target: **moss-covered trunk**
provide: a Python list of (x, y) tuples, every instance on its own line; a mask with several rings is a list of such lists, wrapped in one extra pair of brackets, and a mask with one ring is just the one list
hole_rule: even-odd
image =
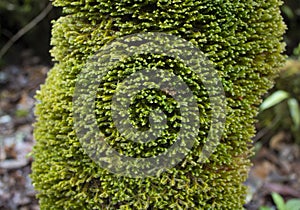
[[(129, 0), (121, 1), (104, 1), (54, 0), (54, 5), (63, 7), (65, 15), (54, 23), (52, 43), (52, 55), (57, 62), (49, 74), (46, 83), (37, 95), (39, 102), (36, 109), (37, 120), (34, 133), (37, 143), (34, 149), (34, 158), (32, 178), (40, 200), (41, 209), (241, 209), (245, 201), (246, 190), (243, 184), (247, 176), (251, 153), (251, 138), (254, 134), (254, 122), (261, 96), (271, 87), (278, 68), (284, 60), (282, 38), (285, 28), (279, 10), (280, 0), (252, 1), (207, 0), (191, 1), (152, 0), (146, 1)], [(114, 126), (110, 110), (106, 105), (118, 83), (134, 72), (147, 67), (171, 70), (186, 83), (193, 93), (198, 104), (200, 124), (195, 143), (190, 153), (174, 167), (154, 176), (139, 178), (117, 175), (100, 166), (91, 159), (82, 145), (74, 127), (73, 96), (78, 76), (91, 60), (91, 56), (95, 55), (103, 46), (116, 38), (140, 32), (161, 32), (185, 39), (202, 51), (212, 63), (217, 72), (225, 92), (226, 118), (224, 131), (218, 145), (206, 161), (197, 161), (206, 142), (212, 114), (207, 90), (200, 80), (185, 66), (167, 56), (148, 54), (126, 60), (113, 67), (100, 84), (95, 103), (95, 113), (99, 129), (104, 133), (106, 141), (119, 152), (132, 157), (145, 157), (157, 155), (173, 144), (180, 121), (173, 116), (180, 116), (171, 93), (150, 89), (140, 93), (141, 98), (137, 97), (130, 109), (131, 121), (142, 130), (149, 129), (149, 112), (159, 106), (167, 114), (169, 126), (155, 143), (133, 143), (121, 137)]]

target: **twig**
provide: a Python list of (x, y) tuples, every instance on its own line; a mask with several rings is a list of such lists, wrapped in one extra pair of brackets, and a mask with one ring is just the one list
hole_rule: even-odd
[(52, 8), (53, 7), (51, 3), (49, 3), (45, 9), (37, 16), (30, 22), (16, 33), (1, 49), (0, 52), (0, 59), (2, 58), (15, 42), (18, 40), (33, 28), (48, 15)]

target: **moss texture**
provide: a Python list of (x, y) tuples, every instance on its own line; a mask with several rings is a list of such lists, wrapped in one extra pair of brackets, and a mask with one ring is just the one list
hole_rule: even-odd
[[(255, 134), (254, 124), (261, 95), (271, 88), (279, 67), (284, 60), (282, 37), (285, 30), (279, 8), (282, 2), (277, 0), (255, 1), (204, 0), (194, 1), (175, 0), (147, 1), (127, 0), (123, 1), (67, 0), (54, 0), (54, 5), (63, 7), (65, 15), (54, 23), (52, 42), (52, 55), (57, 62), (49, 74), (45, 84), (37, 95), (38, 103), (36, 109), (37, 120), (34, 133), (37, 143), (33, 152), (35, 160), (32, 167), (33, 171), (31, 176), (40, 201), (41, 209), (241, 209), (245, 201), (246, 190), (243, 185), (250, 165), (249, 157), (252, 153), (251, 138)], [(98, 125), (105, 132), (108, 142), (117, 150), (127, 155), (145, 157), (161, 152), (175, 140), (171, 137), (176, 132), (177, 120), (171, 120), (166, 134), (154, 145), (132, 145), (119, 139), (110, 120), (102, 118), (110, 111), (101, 104), (115, 86), (116, 81), (145, 66), (152, 66), (172, 70), (187, 83), (196, 96), (202, 118), (200, 131), (195, 145), (189, 155), (175, 167), (163, 173), (158, 177), (149, 177), (141, 179), (117, 176), (100, 167), (90, 159), (82, 147), (73, 128), (74, 122), (72, 110), (72, 102), (76, 79), (89, 57), (98, 51), (102, 46), (118, 37), (140, 32), (163, 32), (186, 39), (198, 47), (213, 63), (220, 76), (226, 96), (226, 118), (225, 129), (220, 143), (207, 162), (199, 164), (197, 161), (206, 138), (210, 113), (210, 107), (205, 90), (199, 79), (188, 73), (188, 68), (171, 59), (161, 56), (149, 55), (131, 59), (116, 68), (105, 78), (106, 84), (103, 92), (99, 91), (98, 97), (96, 101)], [(170, 118), (177, 115), (176, 103), (168, 94), (165, 100), (161, 100), (163, 93), (146, 89), (141, 95), (148, 99), (137, 98), (134, 105), (138, 111), (131, 111), (132, 121), (142, 128), (146, 124), (147, 114), (151, 108), (159, 106), (166, 110), (170, 109)]]

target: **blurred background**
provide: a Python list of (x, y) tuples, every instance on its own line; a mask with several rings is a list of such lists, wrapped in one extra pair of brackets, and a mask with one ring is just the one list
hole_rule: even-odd
[[(34, 190), (29, 177), (32, 159), (30, 154), (34, 141), (32, 134), (34, 118), (33, 112), (35, 100), (34, 96), (39, 87), (45, 80), (47, 73), (53, 64), (49, 53), (50, 47), (51, 21), (58, 18), (61, 14), (61, 10), (52, 7), (48, 0), (0, 0), (0, 7), (0, 210), (31, 210), (39, 209)], [(286, 63), (282, 69), (274, 87), (264, 98), (257, 120), (257, 133), (253, 140), (255, 153), (252, 159), (253, 165), (246, 183), (248, 189), (246, 209), (253, 209), (268, 210), (272, 209), (287, 210), (300, 210), (300, 79), (300, 0), (285, 0), (281, 10), (288, 28), (284, 38), (287, 45), (286, 49), (287, 59)]]

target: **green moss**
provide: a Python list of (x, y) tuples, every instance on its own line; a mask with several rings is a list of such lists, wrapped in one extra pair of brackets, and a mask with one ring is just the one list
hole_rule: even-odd
[[(284, 59), (282, 38), (285, 28), (278, 8), (282, 2), (277, 0), (232, 2), (228, 0), (212, 1), (157, 1), (152, 0), (146, 1), (81, 1), (55, 0), (54, 5), (63, 7), (66, 15), (55, 22), (52, 41), (53, 47), (52, 54), (57, 63), (50, 72), (47, 80), (37, 95), (39, 102), (36, 108), (37, 120), (34, 133), (37, 143), (34, 149), (34, 158), (32, 178), (39, 197), (41, 209), (199, 209), (241, 209), (245, 199), (246, 190), (243, 185), (250, 165), (249, 157), (252, 153), (251, 138), (254, 134), (254, 120), (261, 97), (272, 85), (278, 69)], [(185, 81), (193, 92), (198, 104), (200, 115), (200, 128), (196, 143), (190, 153), (175, 167), (162, 173), (157, 177), (133, 178), (115, 175), (99, 166), (89, 158), (76, 135), (73, 116), (73, 96), (78, 75), (90, 57), (99, 51), (101, 47), (116, 38), (140, 32), (162, 32), (186, 39), (199, 48), (213, 63), (221, 79), (226, 96), (226, 117), (225, 130), (219, 145), (206, 163), (197, 162), (204, 144), (210, 124), (211, 108), (207, 92), (201, 81), (185, 66), (165, 56), (146, 55), (126, 60), (122, 63), (113, 67), (100, 84), (97, 96), (95, 111), (99, 128), (105, 133), (107, 142), (118, 151), (132, 157), (145, 157), (158, 154), (173, 143), (180, 119), (176, 103), (169, 95), (165, 95), (158, 91), (145, 90), (138, 96), (130, 110), (131, 121), (138, 127), (147, 129), (149, 125), (146, 119), (150, 110), (159, 107), (169, 113), (168, 124), (169, 128), (155, 144), (137, 144), (120, 139), (110, 118), (110, 111), (106, 109), (106, 98), (110, 98), (116, 87), (116, 81), (121, 80), (135, 71), (148, 67), (154, 67), (171, 70)]]

